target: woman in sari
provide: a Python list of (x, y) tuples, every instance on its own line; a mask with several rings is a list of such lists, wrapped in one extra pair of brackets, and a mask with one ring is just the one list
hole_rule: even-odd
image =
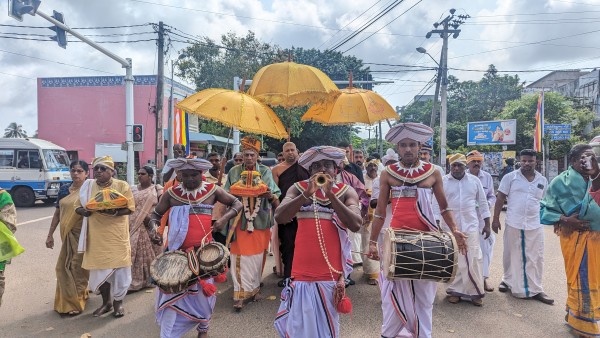
[(568, 326), (579, 336), (588, 337), (595, 337), (600, 336), (600, 187), (600, 168), (594, 153), (589, 145), (580, 144), (573, 147), (569, 154), (570, 167), (551, 182), (544, 198), (541, 202), (541, 223), (555, 226), (555, 231), (560, 237), (560, 242), (564, 260), (567, 283), (566, 321)]
[(151, 211), (156, 204), (163, 190), (162, 186), (153, 184), (154, 171), (151, 167), (145, 166), (138, 170), (138, 178), (139, 184), (132, 188), (136, 209), (130, 216), (130, 235), (132, 262), (132, 281), (128, 291), (135, 291), (152, 286), (150, 282), (150, 265), (157, 255), (162, 252), (162, 247), (151, 242), (148, 229)]
[(56, 274), (57, 282), (54, 307), (55, 311), (61, 314), (78, 315), (84, 310), (88, 296), (88, 284), (89, 272), (82, 268), (83, 253), (78, 253), (78, 243), (82, 226), (83, 217), (75, 212), (75, 203), (79, 198), (79, 191), (89, 172), (88, 163), (81, 161), (73, 161), (70, 165), (71, 184), (63, 185), (58, 192), (56, 207), (50, 227), (46, 242), (46, 247), (52, 249), (54, 245), (53, 234), (60, 223), (60, 237), (62, 241), (61, 249), (56, 266)]

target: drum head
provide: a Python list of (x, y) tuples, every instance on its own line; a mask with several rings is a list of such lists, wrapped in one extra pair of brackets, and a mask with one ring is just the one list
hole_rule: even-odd
[(187, 256), (182, 251), (170, 251), (161, 254), (151, 263), (150, 270), (150, 275), (157, 285), (164, 291), (172, 293), (178, 292), (186, 288), (189, 281), (193, 279), (193, 273), (189, 268)]
[(216, 242), (212, 242), (202, 247), (197, 253), (200, 269), (205, 273), (210, 274), (214, 271), (220, 273), (222, 269), (221, 268), (225, 266), (228, 258), (229, 258), (229, 252), (225, 246), (220, 243)]

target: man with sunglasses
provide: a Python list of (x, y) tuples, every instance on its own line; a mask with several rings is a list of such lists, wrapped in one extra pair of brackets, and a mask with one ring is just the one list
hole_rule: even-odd
[[(76, 213), (85, 217), (80, 237), (78, 251), (84, 253), (82, 267), (90, 271), (89, 278), (89, 289), (93, 292), (102, 296), (102, 305), (92, 313), (95, 318), (111, 311), (116, 318), (124, 316), (123, 300), (128, 290), (132, 279), (131, 270), (131, 250), (129, 234), (129, 221), (128, 217), (135, 209), (133, 194), (127, 182), (113, 178), (114, 168), (114, 162), (110, 156), (95, 158), (92, 163), (94, 179), (84, 181), (80, 191), (80, 198), (75, 202)], [(127, 199), (127, 205), (123, 208), (104, 210), (90, 210), (86, 208), (87, 203), (104, 190), (116, 191)]]
[(317, 146), (306, 151), (297, 163), (309, 171), (311, 178), (296, 183), (289, 189), (280, 206), (276, 209), (275, 216), (277, 222), (283, 224), (296, 217), (298, 225), (291, 275), (281, 295), (281, 303), (275, 321), (275, 327), (281, 337), (339, 337), (339, 313), (351, 313), (351, 302), (345, 295), (345, 284), (344, 277), (352, 273), (351, 245), (348, 235), (348, 230), (355, 232), (359, 230), (362, 220), (358, 196), (352, 187), (335, 180), (345, 154), (341, 148), (326, 146)]

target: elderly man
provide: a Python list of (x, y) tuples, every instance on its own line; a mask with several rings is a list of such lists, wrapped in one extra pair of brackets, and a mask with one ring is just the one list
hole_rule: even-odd
[[(113, 178), (114, 168), (114, 162), (110, 156), (96, 157), (92, 162), (92, 166), (95, 179), (85, 181), (80, 190), (80, 198), (75, 204), (75, 212), (85, 217), (80, 236), (78, 251), (83, 253), (82, 267), (89, 271), (89, 289), (93, 292), (102, 296), (102, 306), (93, 312), (94, 317), (100, 316), (114, 309), (113, 316), (118, 318), (124, 316), (125, 312), (122, 304), (132, 279), (131, 272), (131, 251), (129, 233), (129, 221), (128, 217), (135, 209), (133, 194), (127, 182)], [(109, 189), (118, 192), (126, 201), (126, 205), (117, 209), (99, 210), (90, 210), (87, 203), (103, 195), (102, 192)]]
[[(310, 175), (306, 169), (298, 164), (299, 155), (295, 144), (291, 142), (286, 142), (283, 147), (283, 155), (285, 160), (274, 167), (272, 171), (274, 180), (280, 189), (281, 193), (279, 200), (282, 201), (285, 197), (288, 190), (297, 182), (308, 179)], [(283, 279), (277, 283), (282, 288), (285, 284), (285, 279), (289, 278), (291, 274), (295, 244), (296, 233), (298, 226), (297, 220), (294, 216), (289, 223), (277, 225), (277, 234), (280, 242), (279, 249), (283, 266)]]
[[(231, 266), (234, 288), (234, 308), (240, 312), (246, 300), (259, 300), (263, 268), (270, 240), (270, 229), (273, 225), (272, 211), (279, 203), (280, 190), (273, 180), (271, 170), (265, 166), (257, 163), (260, 147), (260, 142), (253, 137), (247, 136), (241, 140), (243, 152), (244, 163), (233, 167), (228, 174), (224, 189), (229, 192), (235, 184), (245, 185), (248, 181), (240, 182), (243, 172), (250, 178), (256, 171), (260, 176), (260, 180), (269, 188), (263, 193), (254, 197), (240, 197), (243, 202), (243, 209), (239, 225), (236, 221), (230, 224), (229, 233), (235, 235), (235, 239), (231, 243)], [(249, 191), (257, 186), (248, 186)]]
[(520, 151), (521, 168), (505, 175), (500, 183), (497, 195), (492, 226), (493, 231), (497, 233), (501, 229), (500, 212), (505, 201), (508, 198), (503, 241), (504, 245), (503, 258), (504, 275), (498, 289), (501, 292), (511, 291), (512, 295), (518, 298), (532, 298), (550, 305), (555, 301), (546, 295), (543, 290), (542, 284), (544, 264), (544, 230), (540, 220), (540, 202), (547, 188), (548, 183), (545, 177), (535, 170), (536, 158), (536, 151), (529, 149)]
[[(154, 226), (153, 236), (156, 236), (156, 229), (163, 215), (170, 209), (167, 251), (196, 249), (206, 242), (212, 241), (211, 231), (211, 214), (214, 206), (217, 202), (230, 207), (223, 215), (212, 224), (215, 229), (223, 229), (229, 220), (241, 212), (242, 206), (238, 200), (215, 184), (202, 180), (202, 174), (211, 168), (211, 163), (202, 159), (189, 159), (177, 158), (170, 164), (181, 176), (182, 182), (166, 191), (151, 215), (151, 222)], [(156, 320), (160, 326), (162, 338), (180, 337), (188, 331), (196, 327), (199, 337), (206, 337), (217, 297), (211, 293), (207, 284), (214, 284), (213, 278), (203, 280), (199, 280), (178, 294), (167, 294), (157, 288), (156, 293)]]
[(349, 275), (352, 269), (348, 231), (358, 231), (361, 223), (360, 208), (357, 195), (353, 188), (343, 183), (337, 183), (335, 179), (340, 163), (345, 156), (343, 151), (336, 147), (321, 146), (308, 149), (299, 160), (300, 164), (311, 173), (310, 179), (299, 182), (289, 189), (275, 216), (278, 223), (286, 223), (296, 216), (299, 222), (291, 278), (281, 295), (281, 304), (275, 320), (275, 327), (281, 337), (339, 337), (339, 313), (348, 313), (351, 309), (351, 303), (345, 295), (344, 276)]
[[(466, 155), (468, 171), (471, 175), (477, 176), (482, 184), (490, 212), (496, 201), (496, 196), (494, 190), (494, 183), (491, 175), (485, 171), (481, 169), (484, 159), (483, 155), (475, 149)], [(486, 292), (493, 292), (494, 288), (487, 283), (491, 263), (493, 255), (493, 249), (495, 241), (495, 235), (492, 231), (487, 238), (483, 232), (485, 225), (482, 217), (480, 217), (480, 237), (480, 245), (483, 256), (483, 266), (484, 288)]]
[[(391, 196), (393, 206), (390, 228), (425, 232), (438, 231), (433, 215), (431, 199), (434, 194), (442, 211), (443, 218), (455, 237), (460, 252), (464, 255), (467, 251), (466, 236), (460, 232), (447, 205), (441, 175), (432, 164), (420, 161), (418, 157), (419, 146), (433, 135), (433, 129), (419, 123), (399, 123), (392, 127), (386, 135), (386, 141), (396, 145), (401, 159), (398, 163), (387, 166), (380, 178), (380, 191), (372, 225), (369, 253), (372, 259), (379, 259), (379, 251), (377, 246), (379, 235), (387, 214), (387, 206)], [(381, 273), (379, 281), (381, 293), (383, 314), (382, 337), (396, 337), (402, 335), (408, 335), (414, 337), (430, 337), (432, 329), (432, 313), (437, 287), (436, 282), (423, 280), (406, 280), (388, 281)]]
[[(458, 269), (455, 279), (446, 289), (448, 302), (457, 304), (462, 299), (470, 300), (474, 306), (482, 306), (482, 300), (485, 294), (482, 270), (483, 259), (480, 247), (479, 236), (479, 223), (482, 218), (485, 224), (481, 234), (487, 239), (490, 235), (490, 213), (484, 190), (480, 181), (477, 177), (465, 172), (467, 161), (463, 154), (454, 154), (449, 159), (451, 171), (448, 175), (443, 176), (443, 186), (448, 203), (448, 207), (453, 211), (461, 232), (468, 236), (467, 241), (468, 251), (467, 255), (460, 255), (458, 261)], [(443, 227), (447, 228), (444, 222)]]
[[(13, 252), (8, 256), (14, 257), (17, 253), (14, 248), (10, 248), (9, 239), (16, 230), (17, 214), (11, 195), (4, 189), (0, 188), (0, 227), (3, 227), (2, 232), (5, 232), (4, 236), (0, 236), (0, 244), (6, 247), (2, 252), (3, 256), (7, 254), (6, 246), (7, 247)], [(0, 261), (0, 305), (1, 307), (3, 293), (5, 288), (5, 278), (4, 274), (5, 266), (10, 262), (6, 260), (4, 261)]]

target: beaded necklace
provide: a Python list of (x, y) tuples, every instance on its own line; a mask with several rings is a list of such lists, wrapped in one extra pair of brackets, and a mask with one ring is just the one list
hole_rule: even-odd
[(333, 276), (332, 271), (343, 276), (343, 272), (335, 269), (330, 262), (328, 256), (325, 244), (323, 232), (318, 213), (318, 209), (316, 197), (314, 195), (312, 196), (313, 202), (313, 208), (317, 234), (318, 239), (320, 248), (325, 261), (328, 266), (329, 270), (332, 280), (336, 281)]

